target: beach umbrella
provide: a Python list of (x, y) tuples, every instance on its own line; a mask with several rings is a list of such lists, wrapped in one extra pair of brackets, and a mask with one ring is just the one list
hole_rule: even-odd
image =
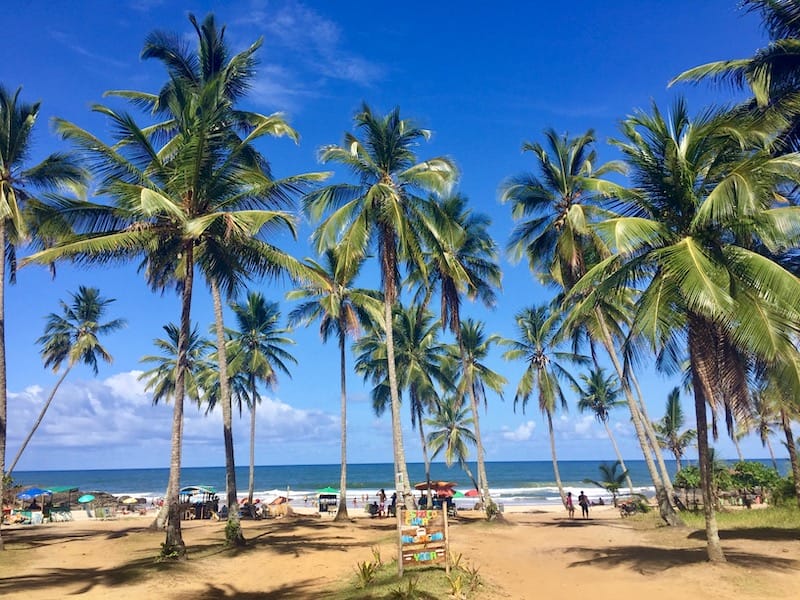
[[(456, 487), (457, 483), (448, 481), (430, 481), (430, 487), (432, 490), (439, 489), (444, 489)], [(427, 482), (421, 482), (414, 485), (416, 490), (425, 490), (429, 487)]]
[(128, 497), (123, 500), (122, 501), (123, 504), (136, 504), (139, 502), (137, 498), (133, 497)]
[(452, 497), (455, 498), (460, 498), (465, 497), (465, 494), (459, 491), (455, 491)]
[(478, 497), (480, 496), (480, 492), (476, 489), (472, 489), (463, 494), (467, 497)]
[(82, 504), (91, 502), (95, 500), (95, 496), (91, 494), (84, 494), (77, 499), (77, 502)]
[(18, 493), (16, 497), (21, 500), (34, 500), (37, 496), (51, 495), (51, 492), (49, 490), (33, 487), (35, 488), (30, 488), (19, 493)]
[(316, 490), (317, 495), (318, 494), (338, 494), (339, 490), (329, 486), (324, 488)]

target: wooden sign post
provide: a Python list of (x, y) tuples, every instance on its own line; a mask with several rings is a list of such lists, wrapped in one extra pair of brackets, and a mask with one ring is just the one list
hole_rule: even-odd
[(449, 544), (447, 510), (408, 510), (398, 505), (397, 516), (398, 542), (398, 572), (401, 577), (405, 566), (437, 564), (444, 562), (447, 575), (450, 571), (449, 556)]

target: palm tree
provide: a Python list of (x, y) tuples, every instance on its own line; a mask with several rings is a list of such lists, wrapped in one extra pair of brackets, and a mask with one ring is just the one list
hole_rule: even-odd
[[(395, 360), (399, 393), (407, 390), (412, 428), (416, 428), (419, 434), (426, 474), (426, 481), (430, 483), (430, 464), (424, 427), (424, 415), (434, 409), (438, 400), (437, 385), (445, 389), (453, 385), (448, 362), (450, 348), (438, 339), (440, 323), (435, 321), (430, 312), (421, 312), (415, 307), (406, 308), (399, 306), (395, 309), (393, 329), (395, 348)], [(375, 413), (379, 416), (383, 414), (391, 400), (389, 390), (387, 368), (387, 343), (381, 331), (372, 328), (371, 332), (356, 343), (356, 371), (375, 384), (371, 392)]]
[(688, 348), (689, 368), (694, 392), (708, 551), (711, 561), (724, 561), (714, 514), (707, 430), (706, 405), (724, 406), (736, 417), (749, 412), (748, 362), (753, 355), (769, 362), (787, 354), (792, 347), (790, 330), (800, 286), (796, 278), (772, 261), (750, 249), (757, 245), (790, 248), (795, 244), (785, 233), (800, 225), (800, 213), (793, 207), (772, 208), (777, 187), (788, 178), (796, 178), (800, 158), (792, 154), (774, 160), (760, 142), (764, 133), (722, 111), (707, 111), (695, 120), (689, 117), (684, 100), (677, 101), (666, 119), (654, 104), (651, 114), (639, 112), (622, 123), (625, 140), (614, 142), (631, 165), (634, 185), (624, 216), (598, 225), (600, 233), (616, 240), (617, 253), (590, 270), (573, 292), (585, 295), (589, 301), (635, 281), (647, 281), (632, 321), (632, 336), (643, 335), (658, 353), (659, 365), (676, 370), (682, 348)]
[(618, 381), (614, 375), (605, 376), (605, 370), (600, 367), (594, 367), (588, 374), (581, 374), (580, 379), (583, 385), (575, 381), (572, 388), (579, 394), (578, 405), (579, 411), (583, 413), (588, 410), (593, 412), (597, 421), (603, 424), (617, 456), (619, 465), (625, 473), (625, 479), (632, 495), (634, 494), (633, 485), (615, 438), (609, 426), (609, 413), (613, 408), (621, 406), (625, 402), (618, 400), (621, 389)]
[[(630, 478), (619, 460), (611, 464), (607, 463), (600, 463), (599, 468), (601, 475), (601, 480), (583, 479), (584, 483), (591, 483), (606, 490), (612, 494), (612, 501), (615, 508), (617, 505), (617, 497), (619, 490), (626, 478)], [(617, 472), (619, 468), (623, 468), (621, 473)]]
[[(152, 391), (153, 404), (174, 399), (176, 387), (178, 346), (180, 333), (179, 327), (173, 323), (162, 326), (167, 337), (154, 339), (153, 343), (162, 354), (141, 357), (140, 362), (154, 364), (153, 368), (142, 373), (138, 379), (145, 382), (145, 391)], [(199, 406), (202, 404), (205, 390), (200, 380), (202, 373), (210, 367), (207, 355), (212, 346), (208, 340), (200, 336), (196, 326), (191, 329), (187, 343), (185, 377), (185, 395)]]
[(289, 315), (289, 324), (308, 323), (318, 319), (320, 323), (320, 334), (324, 343), (333, 334), (337, 335), (340, 358), (341, 460), (340, 485), (340, 496), (334, 521), (347, 520), (347, 415), (346, 360), (345, 344), (347, 336), (359, 337), (362, 323), (374, 322), (380, 319), (380, 301), (372, 291), (351, 287), (361, 267), (361, 261), (346, 263), (335, 249), (327, 249), (324, 254), (324, 265), (307, 258), (305, 264), (308, 270), (306, 277), (307, 283), (287, 294), (287, 299), (302, 301)]
[(286, 362), (297, 363), (296, 358), (283, 348), (295, 342), (284, 335), (290, 330), (278, 327), (281, 315), (277, 303), (267, 302), (262, 294), (257, 292), (249, 292), (246, 304), (231, 303), (231, 307), (234, 312), (237, 323), (237, 330), (231, 332), (231, 366), (233, 371), (246, 372), (249, 382), (250, 436), (250, 455), (248, 501), (252, 505), (255, 482), (255, 444), (256, 406), (260, 399), (257, 389), (259, 380), (270, 387), (276, 384), (278, 371), (290, 376)]
[(558, 315), (552, 313), (551, 308), (545, 304), (524, 309), (515, 316), (517, 332), (517, 338), (513, 340), (503, 340), (502, 344), (510, 348), (503, 353), (503, 358), (507, 360), (522, 360), (525, 364), (525, 370), (518, 384), (514, 400), (514, 409), (521, 400), (523, 414), (532, 395), (536, 394), (539, 409), (547, 420), (554, 474), (562, 501), (566, 506), (566, 497), (561, 480), (558, 465), (552, 416), (558, 408), (567, 409), (567, 403), (560, 383), (560, 379), (575, 380), (571, 377), (569, 366), (561, 361), (583, 364), (588, 363), (588, 358), (569, 352), (557, 351), (555, 339), (558, 328)]
[(420, 226), (419, 209), (425, 202), (416, 192), (447, 192), (456, 178), (456, 168), (448, 158), (434, 158), (418, 163), (413, 150), (418, 143), (429, 138), (429, 132), (400, 117), (399, 109), (395, 109), (385, 116), (376, 115), (365, 103), (355, 118), (355, 124), (362, 137), (347, 133), (342, 146), (327, 146), (321, 150), (321, 162), (338, 162), (351, 169), (360, 183), (331, 185), (306, 196), (304, 203), (305, 209), (316, 219), (331, 211), (314, 233), (319, 251), (338, 244), (346, 262), (365, 257), (373, 241), (377, 246), (384, 303), (384, 315), (391, 408), (394, 464), (398, 488), (408, 509), (414, 509), (414, 500), (408, 480), (399, 409), (400, 402), (395, 367), (393, 332), (391, 327), (393, 306), (397, 297), (399, 260), (405, 257), (408, 261), (421, 263), (418, 230)]
[(686, 450), (695, 440), (698, 433), (692, 429), (681, 431), (684, 426), (685, 419), (680, 401), (680, 389), (676, 387), (668, 394), (666, 405), (665, 414), (660, 421), (653, 424), (661, 447), (667, 449), (674, 455), (676, 463), (676, 473), (681, 471), (682, 466), (681, 460)]
[[(441, 325), (455, 334), (463, 373), (468, 374), (467, 357), (461, 337), (461, 299), (464, 294), (471, 300), (479, 298), (486, 307), (493, 307), (495, 302), (495, 290), (500, 288), (502, 275), (497, 262), (496, 246), (488, 231), (491, 221), (486, 216), (474, 213), (466, 207), (466, 198), (460, 195), (453, 195), (427, 205), (426, 226), (422, 230), (425, 242), (428, 276), (424, 286), (427, 298), (438, 286), (441, 300)], [(478, 477), (483, 505), (488, 515), (496, 513), (490, 493), (480, 429), (478, 403), (471, 384), (464, 381), (473, 415), (473, 423), (476, 440)]]
[(100, 323), (107, 308), (114, 300), (101, 297), (98, 288), (79, 286), (78, 292), (72, 295), (71, 305), (61, 300), (62, 314), (51, 313), (48, 317), (44, 335), (36, 341), (43, 346), (41, 351), (46, 367), (52, 367), (56, 373), (66, 361), (66, 367), (50, 393), (36, 421), (20, 447), (6, 474), (7, 476), (12, 473), (25, 449), (41, 423), (57, 391), (67, 375), (76, 364), (81, 363), (91, 367), (94, 373), (98, 373), (98, 357), (109, 363), (114, 359), (100, 343), (99, 336), (111, 333), (125, 326), (125, 320), (117, 319), (104, 323)]
[(432, 453), (431, 460), (443, 451), (446, 465), (450, 467), (456, 461), (468, 477), (476, 490), (480, 490), (480, 486), (469, 468), (467, 461), (469, 445), (477, 446), (477, 439), (472, 429), (473, 419), (469, 416), (472, 411), (464, 405), (463, 398), (454, 393), (444, 396), (439, 402), (431, 417), (424, 422), (432, 428), (427, 437), (428, 446)]
[[(0, 497), (4, 489), (5, 475), (5, 458), (7, 438), (7, 389), (4, 300), (5, 296), (6, 267), (11, 282), (15, 282), (16, 266), (16, 246), (28, 238), (30, 226), (26, 221), (27, 208), (39, 202), (36, 192), (51, 192), (84, 185), (87, 173), (69, 156), (61, 153), (51, 154), (35, 166), (27, 164), (32, 148), (32, 131), (39, 114), (40, 103), (28, 104), (20, 100), (21, 87), (12, 93), (0, 84), (0, 477)], [(33, 231), (32, 243), (48, 234)], [(5, 548), (0, 534), (0, 551)]]
[[(230, 296), (249, 275), (271, 275), (283, 269), (295, 269), (294, 261), (262, 238), (273, 230), (282, 228), (294, 234), (294, 218), (286, 211), (291, 195), (304, 189), (308, 182), (320, 179), (319, 175), (299, 175), (280, 180), (272, 178), (268, 163), (251, 145), (263, 136), (297, 136), (279, 114), (268, 116), (236, 110), (233, 105), (247, 90), (254, 71), (256, 44), (229, 59), (223, 36), (210, 15), (201, 26), (190, 16), (198, 38), (198, 49), (190, 52), (177, 37), (155, 32), (148, 39), (142, 56), (162, 60), (171, 78), (158, 95), (131, 91), (111, 92), (164, 117), (163, 122), (141, 129), (130, 116), (99, 105), (93, 109), (109, 118), (117, 143), (111, 146), (72, 124), (57, 120), (59, 132), (76, 143), (93, 163), (99, 179), (98, 194), (110, 198), (112, 205), (62, 202), (63, 214), (79, 227), (79, 234), (27, 259), (47, 263), (66, 256), (91, 263), (139, 259), (150, 284), (156, 290), (174, 284), (181, 293), (181, 321), (173, 419), (170, 476), (166, 497), (170, 512), (163, 554), (178, 557), (186, 556), (181, 534), (178, 496), (185, 380), (186, 341), (189, 335), (195, 265), (199, 266), (211, 288), (215, 307), (226, 459), (226, 479), (229, 506), (235, 505), (236, 493), (230, 402), (222, 325), (221, 290)], [(236, 511), (230, 511), (226, 535), (227, 543), (244, 544)]]
[[(597, 166), (597, 155), (593, 147), (596, 138), (591, 130), (576, 138), (558, 135), (552, 130), (546, 130), (547, 147), (526, 141), (522, 150), (533, 152), (536, 157), (539, 175), (525, 174), (511, 178), (503, 184), (501, 200), (512, 203), (512, 216), (520, 221), (515, 227), (508, 245), (513, 258), (519, 259), (526, 254), (532, 270), (543, 283), (560, 286), (564, 298), (585, 274), (586, 270), (610, 254), (607, 244), (594, 230), (592, 223), (614, 215), (601, 205), (605, 197), (624, 197), (627, 193), (622, 187), (603, 178), (608, 174), (625, 172), (625, 165), (617, 160)], [(641, 415), (646, 410), (641, 397), (636, 401), (630, 387), (631, 374), (624, 369), (614, 344), (615, 337), (619, 337), (617, 321), (628, 318), (619, 308), (628, 306), (630, 293), (621, 287), (616, 297), (584, 305), (573, 294), (564, 324), (573, 336), (588, 337), (592, 354), (596, 363), (595, 341), (601, 342), (612, 361), (627, 401), (638, 440), (659, 501), (660, 514), (667, 524), (677, 524), (678, 519), (670, 503), (666, 488), (669, 478), (653, 434), (648, 427), (648, 420)], [(656, 463), (662, 467), (661, 474)]]
[(779, 425), (778, 420), (773, 403), (768, 400), (760, 390), (755, 390), (752, 397), (754, 412), (754, 417), (752, 430), (757, 432), (763, 447), (768, 449), (773, 467), (778, 472), (778, 467), (774, 452), (770, 440), (770, 436), (773, 435), (775, 427)]

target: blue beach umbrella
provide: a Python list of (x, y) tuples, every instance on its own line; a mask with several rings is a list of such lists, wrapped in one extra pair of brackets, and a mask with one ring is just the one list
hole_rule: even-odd
[(87, 503), (92, 501), (96, 498), (92, 495), (90, 494), (86, 494), (81, 496), (77, 499), (77, 502), (83, 504), (83, 503)]
[(19, 493), (18, 493), (16, 497), (21, 500), (34, 500), (37, 496), (51, 495), (51, 492), (48, 490), (38, 488), (30, 488)]

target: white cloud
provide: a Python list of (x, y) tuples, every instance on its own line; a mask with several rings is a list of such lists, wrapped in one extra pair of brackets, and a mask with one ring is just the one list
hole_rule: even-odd
[[(141, 370), (115, 374), (103, 380), (66, 380), (59, 389), (42, 423), (25, 453), (19, 469), (42, 468), (40, 464), (51, 464), (61, 451), (81, 451), (96, 468), (138, 466), (152, 462), (160, 463), (169, 454), (173, 411), (172, 402), (152, 405), (152, 398), (138, 379)], [(317, 442), (321, 439), (338, 439), (340, 420), (338, 416), (318, 410), (301, 410), (277, 399), (265, 397), (257, 409), (256, 443), (271, 446), (283, 443)], [(221, 410), (209, 414), (187, 401), (184, 407), (184, 455), (186, 464), (218, 464), (222, 446)], [(45, 401), (48, 392), (37, 386), (30, 386), (22, 392), (9, 394), (8, 437), (9, 453), (15, 453), (29, 430)], [(240, 420), (235, 411), (234, 424), (236, 445), (245, 448), (249, 439), (249, 418), (246, 411)], [(109, 464), (112, 453), (117, 459), (122, 456), (126, 464)], [(75, 467), (86, 468), (86, 464)]]
[(526, 441), (532, 438), (536, 426), (534, 421), (528, 421), (518, 426), (515, 430), (511, 430), (506, 427), (503, 428), (502, 432), (502, 436), (505, 440), (518, 442), (522, 441)]

